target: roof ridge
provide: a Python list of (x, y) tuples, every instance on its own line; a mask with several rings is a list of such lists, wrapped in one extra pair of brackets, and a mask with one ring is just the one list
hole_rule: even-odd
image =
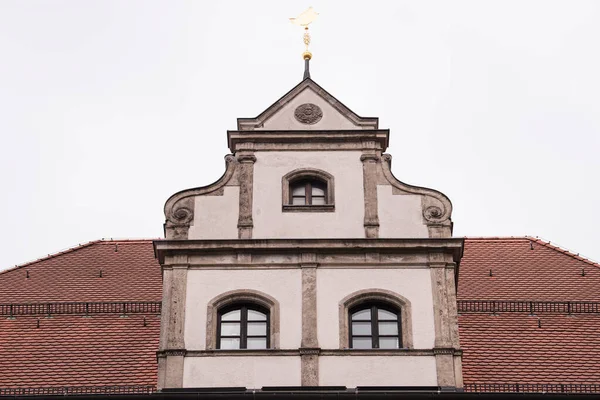
[(18, 264), (13, 267), (8, 268), (4, 270), (0, 271), (0, 275), (17, 270), (21, 268), (27, 267), (40, 262), (44, 261), (66, 254), (74, 252), (83, 248), (89, 247), (96, 244), (108, 244), (129, 242), (134, 243), (132, 242), (142, 243), (151, 242), (154, 240), (161, 240), (159, 239), (114, 239), (112, 238), (108, 239), (102, 238), (87, 242), (82, 244), (80, 243), (76, 246), (69, 247), (54, 253), (51, 253), (46, 256), (42, 257), (20, 264)]
[(578, 253), (574, 253), (571, 251), (557, 244), (553, 244), (552, 245), (550, 241), (546, 241), (538, 237), (529, 237), (528, 235), (527, 239), (528, 239), (550, 249), (554, 250), (560, 253), (564, 254), (580, 261), (582, 261), (590, 265), (600, 268), (600, 263), (597, 262), (587, 257), (582, 256)]
[(488, 236), (490, 237), (482, 236), (464, 236), (463, 238), (467, 240), (528, 240), (531, 238), (530, 237), (526, 235), (527, 236)]

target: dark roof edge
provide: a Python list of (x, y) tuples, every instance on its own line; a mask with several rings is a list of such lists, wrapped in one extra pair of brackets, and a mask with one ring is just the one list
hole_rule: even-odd
[(142, 243), (147, 243), (151, 244), (156, 240), (162, 240), (160, 239), (150, 239), (152, 238), (144, 239), (106, 239), (102, 238), (67, 248), (40, 258), (16, 265), (7, 269), (0, 271), (0, 275), (17, 270), (21, 268), (27, 267), (37, 263), (61, 256), (62, 255), (74, 252), (84, 248), (86, 248), (96, 244), (103, 243), (109, 244), (114, 243), (133, 243), (137, 242)]

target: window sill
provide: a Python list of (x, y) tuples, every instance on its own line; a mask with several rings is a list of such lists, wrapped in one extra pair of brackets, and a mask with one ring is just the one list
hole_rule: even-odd
[(283, 212), (334, 212), (336, 207), (332, 204), (322, 205), (289, 205), (285, 204), (281, 207)]

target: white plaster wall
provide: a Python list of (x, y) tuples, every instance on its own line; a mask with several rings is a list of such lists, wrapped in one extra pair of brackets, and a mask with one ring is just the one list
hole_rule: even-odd
[(317, 297), (318, 341), (321, 348), (326, 349), (336, 349), (340, 347), (339, 338), (339, 304), (342, 299), (355, 292), (366, 289), (384, 289), (392, 291), (406, 298), (411, 302), (412, 308), (413, 345), (415, 349), (430, 349), (434, 347), (435, 332), (434, 327), (433, 302), (430, 270), (425, 268), (403, 269), (325, 269), (317, 268)]
[[(299, 152), (285, 151), (283, 152), (256, 152), (257, 161), (254, 165), (253, 210), (253, 219), (254, 223), (253, 238), (364, 238), (364, 201), (361, 151), (327, 151)], [(297, 168), (314, 168), (323, 170), (334, 176), (335, 204), (335, 212), (282, 212), (282, 177)]]
[(319, 361), (319, 385), (326, 386), (345, 386), (349, 388), (360, 386), (437, 386), (437, 378), (435, 360), (434, 356), (320, 356)]
[(224, 357), (185, 357), (184, 362), (183, 387), (245, 387), (249, 389), (258, 389), (264, 386), (301, 386), (300, 361), (300, 356), (226, 356)]
[[(255, 130), (340, 130), (363, 129), (362, 127), (356, 125), (337, 110), (310, 88), (306, 88), (275, 114), (266, 120), (263, 127)], [(318, 105), (321, 108), (323, 115), (320, 121), (311, 125), (303, 124), (297, 121), (294, 115), (295, 110), (300, 104), (310, 103)]]
[(235, 186), (225, 186), (223, 196), (195, 196), (194, 222), (188, 231), (189, 239), (238, 239), (238, 230), (237, 226), (239, 211), (239, 187)]
[(236, 270), (223, 270), (188, 270), (188, 276), (186, 294), (185, 334), (184, 338), (187, 350), (204, 350), (206, 346), (206, 330), (207, 308), (208, 302), (219, 295), (232, 290), (241, 289), (251, 289), (265, 293), (275, 298), (280, 303), (280, 349), (299, 349), (301, 341), (301, 315), (302, 305), (301, 270), (278, 270), (268, 269)]
[(406, 195), (395, 195), (393, 194), (391, 185), (377, 185), (377, 192), (378, 199), (379, 233), (379, 238), (425, 238), (429, 237), (427, 226), (423, 222), (421, 196), (408, 194)]

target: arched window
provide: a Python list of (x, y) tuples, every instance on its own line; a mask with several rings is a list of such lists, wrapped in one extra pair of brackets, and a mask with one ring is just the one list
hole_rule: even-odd
[(250, 289), (235, 289), (221, 294), (210, 300), (207, 305), (206, 334), (206, 350), (219, 349), (279, 349), (280, 311), (279, 301), (265, 293)]
[(299, 169), (290, 172), (284, 176), (282, 180), (283, 196), (283, 211), (334, 211), (334, 180), (332, 175), (324, 171), (315, 169)]
[(269, 348), (269, 311), (262, 307), (251, 304), (242, 304), (238, 305), (232, 305), (218, 311), (218, 333), (217, 349), (265, 349)]
[(400, 311), (394, 307), (389, 305), (378, 303), (366, 303), (350, 309), (349, 316), (350, 325), (349, 330), (349, 334), (350, 340), (349, 347), (357, 349), (395, 349), (402, 348), (402, 340)]
[(339, 317), (340, 349), (413, 349), (412, 322), (412, 306), (410, 300), (397, 293), (386, 289), (372, 288), (357, 291), (346, 296), (339, 303)]

